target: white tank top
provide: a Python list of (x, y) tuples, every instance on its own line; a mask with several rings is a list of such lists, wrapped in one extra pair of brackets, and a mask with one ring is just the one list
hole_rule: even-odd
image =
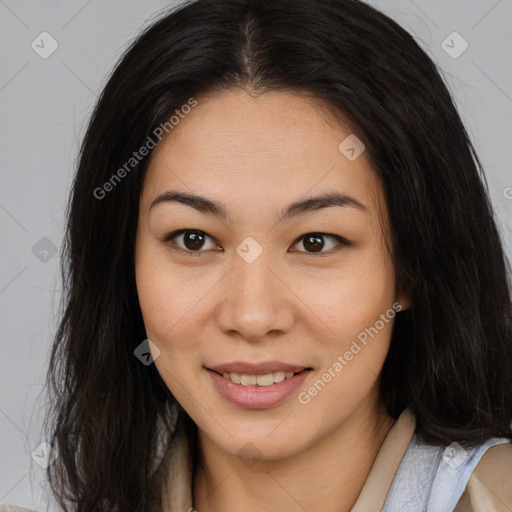
[(453, 443), (445, 448), (426, 444), (421, 442), (415, 432), (401, 462), (388, 493), (382, 512), (452, 512), (463, 494), (471, 474), (488, 448), (510, 442), (509, 438), (490, 438), (480, 445), (471, 449), (466, 450), (457, 443)]

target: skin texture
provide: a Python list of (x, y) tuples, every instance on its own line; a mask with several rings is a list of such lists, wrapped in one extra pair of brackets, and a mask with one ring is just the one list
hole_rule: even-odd
[[(378, 405), (378, 377), (389, 347), (393, 320), (388, 322), (308, 404), (300, 403), (296, 393), (274, 407), (248, 410), (234, 405), (217, 392), (205, 367), (232, 361), (258, 362), (276, 360), (313, 368), (299, 391), (305, 391), (344, 354), (362, 331), (371, 326), (398, 301), (405, 308), (406, 298), (396, 296), (392, 258), (385, 243), (390, 241), (388, 219), (382, 188), (364, 153), (350, 162), (337, 147), (352, 132), (333, 118), (321, 101), (302, 94), (271, 92), (256, 96), (237, 90), (197, 97), (198, 105), (159, 143), (151, 158), (141, 196), (136, 246), (136, 276), (138, 293), (148, 338), (161, 350), (154, 364), (174, 396), (198, 425), (201, 457), (193, 482), (194, 508), (200, 512), (227, 510), (348, 511), (355, 502), (380, 447), (393, 422)], [(290, 203), (328, 191), (349, 194), (365, 205), (367, 213), (350, 206), (325, 208), (276, 224), (277, 215)], [(232, 219), (225, 221), (175, 202), (162, 202), (150, 210), (151, 202), (161, 193), (172, 190), (202, 195), (225, 205)], [(172, 242), (162, 243), (163, 237), (177, 229), (201, 230), (208, 235), (203, 244), (190, 255), (172, 248)], [(301, 238), (310, 232), (341, 236), (352, 243), (345, 247), (333, 237), (324, 237), (324, 258)], [(250, 235), (262, 247), (262, 253), (250, 264), (238, 255), (236, 248)], [(248, 442), (255, 446), (257, 462), (250, 467), (236, 455)], [(181, 235), (174, 237), (174, 247), (186, 250), (186, 239)]]

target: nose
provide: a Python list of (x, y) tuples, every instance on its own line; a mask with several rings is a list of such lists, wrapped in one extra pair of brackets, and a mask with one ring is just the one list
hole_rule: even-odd
[(218, 310), (217, 321), (220, 329), (227, 335), (236, 336), (249, 342), (259, 342), (279, 334), (285, 334), (290, 331), (296, 318), (294, 296), (289, 276), (270, 258), (270, 251), (266, 248), (255, 261), (249, 262), (237, 255), (234, 258), (233, 267), (225, 278), (223, 298)]

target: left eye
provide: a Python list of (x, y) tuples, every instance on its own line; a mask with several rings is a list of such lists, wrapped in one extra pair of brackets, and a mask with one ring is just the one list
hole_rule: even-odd
[[(184, 229), (170, 233), (163, 238), (162, 242), (167, 245), (170, 245), (172, 249), (178, 250), (191, 255), (194, 253), (208, 252), (205, 250), (199, 250), (204, 248), (205, 240), (209, 239), (214, 240), (204, 232), (199, 230), (188, 230)], [(349, 246), (350, 244), (347, 240), (337, 235), (333, 235), (314, 232), (316, 233), (308, 233), (300, 237), (294, 242), (294, 246), (298, 245), (302, 241), (303, 246), (312, 250), (298, 252), (305, 252), (309, 254), (318, 254), (322, 256), (336, 246)], [(329, 239), (337, 241), (331, 247), (327, 247), (328, 251), (324, 251), (325, 247), (324, 239)], [(182, 236), (182, 243), (184, 247), (178, 244), (174, 239)], [(208, 249), (215, 250), (215, 244), (211, 242), (213, 246)]]
[[(330, 253), (332, 248), (338, 246), (337, 250), (341, 247), (345, 246), (349, 246), (350, 244), (347, 240), (337, 235), (334, 235), (322, 233), (308, 233), (303, 235), (297, 240), (296, 245), (302, 243), (304, 247), (309, 247), (313, 251), (305, 251), (309, 254), (314, 254), (316, 253), (321, 256), (327, 255), (325, 253)], [(327, 247), (328, 250), (322, 251), (325, 247), (324, 239), (330, 239), (336, 241), (331, 247)]]

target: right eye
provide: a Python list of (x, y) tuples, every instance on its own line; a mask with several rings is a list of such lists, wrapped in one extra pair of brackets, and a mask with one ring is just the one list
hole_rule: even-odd
[[(199, 249), (203, 248), (206, 239), (214, 240), (203, 231), (190, 229), (180, 229), (182, 230), (177, 230), (166, 235), (161, 241), (171, 249), (190, 255), (198, 256), (203, 252), (207, 252), (209, 251)], [(175, 239), (180, 240), (181, 237), (181, 246)], [(215, 250), (212, 248), (208, 250)]]

